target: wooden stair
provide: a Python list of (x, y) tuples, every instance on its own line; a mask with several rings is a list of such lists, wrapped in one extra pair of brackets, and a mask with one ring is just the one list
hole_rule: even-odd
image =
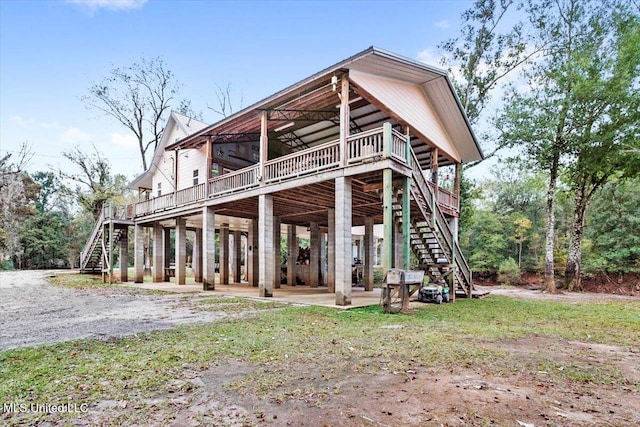
[(91, 234), (80, 255), (80, 273), (97, 273), (109, 271), (109, 262), (111, 251), (115, 250), (123, 233), (127, 233), (127, 229), (120, 226), (113, 228), (113, 235), (109, 236), (110, 230), (109, 225), (109, 221), (126, 220), (126, 209), (117, 211), (110, 205), (105, 204), (102, 208)]
[[(426, 180), (419, 166), (414, 166), (412, 176), (410, 218), (410, 234), (412, 251), (418, 260), (419, 268), (423, 269), (431, 282), (439, 282), (443, 280), (449, 284), (451, 292), (455, 292), (471, 299), (473, 290), (472, 272), (464, 256), (444, 214), (435, 201), (435, 195)], [(401, 203), (402, 191), (398, 190), (393, 196), (394, 223), (398, 230), (402, 230), (402, 207)], [(412, 160), (414, 165), (419, 165), (414, 155)]]

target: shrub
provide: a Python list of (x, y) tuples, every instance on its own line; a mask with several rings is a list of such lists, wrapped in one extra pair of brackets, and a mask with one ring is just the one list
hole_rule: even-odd
[(498, 282), (502, 284), (519, 284), (521, 274), (520, 269), (516, 262), (513, 258), (510, 257), (503, 261), (499, 264), (498, 275)]

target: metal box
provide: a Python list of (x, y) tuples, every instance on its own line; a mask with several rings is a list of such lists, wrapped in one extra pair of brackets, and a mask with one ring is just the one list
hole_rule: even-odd
[(386, 284), (420, 284), (423, 282), (424, 274), (424, 270), (410, 270), (394, 269), (390, 269), (387, 274)]

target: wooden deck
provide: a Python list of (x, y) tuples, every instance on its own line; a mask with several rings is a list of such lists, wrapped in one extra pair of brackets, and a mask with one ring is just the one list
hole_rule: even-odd
[[(326, 187), (333, 184), (318, 185), (319, 182), (330, 181), (340, 174), (356, 176), (362, 185), (363, 194), (367, 189), (368, 181), (375, 182), (381, 180), (377, 173), (369, 181), (366, 175), (386, 168), (392, 164), (407, 167), (405, 154), (407, 138), (396, 130), (392, 130), (389, 147), (384, 145), (383, 127), (350, 136), (347, 141), (347, 151), (343, 160), (340, 151), (339, 139), (309, 149), (300, 151), (268, 161), (263, 165), (258, 164), (210, 179), (205, 183), (137, 203), (128, 209), (136, 219), (210, 201), (215, 205), (252, 197), (265, 192), (284, 192), (279, 198), (294, 200), (306, 199), (308, 203), (325, 192)], [(456, 215), (459, 209), (457, 195), (428, 181), (437, 198), (440, 208), (449, 214)], [(379, 203), (379, 198), (365, 198), (367, 203)], [(306, 181), (311, 188), (300, 189), (306, 186)]]

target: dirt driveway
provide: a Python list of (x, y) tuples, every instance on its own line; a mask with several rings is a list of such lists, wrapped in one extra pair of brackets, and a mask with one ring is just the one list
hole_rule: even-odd
[(222, 312), (209, 312), (195, 309), (187, 297), (177, 294), (160, 295), (145, 293), (133, 293), (126, 289), (98, 289), (80, 290), (57, 287), (48, 283), (45, 278), (62, 271), (19, 271), (17, 272), (0, 272), (0, 351), (8, 349), (85, 338), (99, 338), (116, 337), (141, 332), (170, 328), (178, 324), (218, 320), (228, 316)]

